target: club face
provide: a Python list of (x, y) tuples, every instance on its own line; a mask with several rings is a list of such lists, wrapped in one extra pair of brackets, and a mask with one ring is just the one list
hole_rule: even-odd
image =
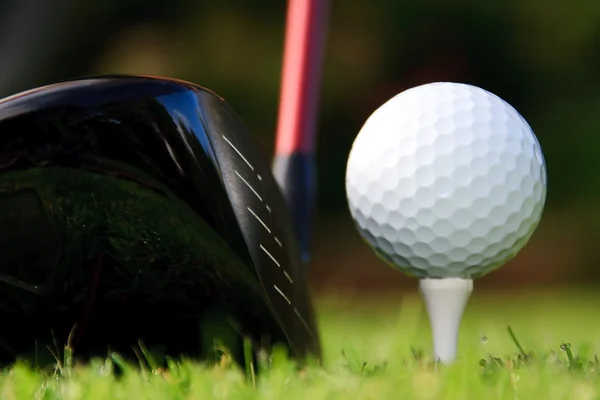
[[(214, 297), (229, 293), (228, 302), (239, 302), (241, 308), (253, 306), (247, 324), (257, 334), (271, 334), (277, 339), (287, 341), (294, 355), (319, 355), (319, 342), (305, 277), (283, 199), (264, 159), (257, 149), (253, 139), (239, 118), (222, 99), (201, 87), (176, 80), (139, 77), (107, 77), (69, 82), (28, 92), (0, 102), (0, 188), (13, 190), (18, 185), (7, 177), (11, 174), (23, 174), (28, 171), (80, 171), (137, 185), (170, 199), (187, 210), (189, 218), (182, 218), (182, 224), (198, 216), (205, 221), (247, 268), (246, 272), (219, 273), (217, 261), (212, 278)], [(171, 211), (166, 205), (156, 219), (166, 218)], [(220, 273), (228, 277), (225, 284), (219, 284)], [(190, 232), (201, 241), (203, 236)], [(209, 252), (199, 258), (210, 256)]]
[[(306, 270), (301, 263), (300, 255), (290, 216), (283, 196), (271, 172), (270, 167), (250, 138), (250, 134), (242, 121), (227, 104), (218, 98), (205, 92), (199, 95), (202, 117), (218, 160), (222, 160), (219, 165), (235, 213), (242, 229), (252, 259), (265, 290), (283, 326), (288, 327), (286, 334), (295, 351), (302, 356), (306, 353), (318, 354), (320, 350), (314, 314), (307, 289)], [(235, 132), (239, 135), (229, 135)]]

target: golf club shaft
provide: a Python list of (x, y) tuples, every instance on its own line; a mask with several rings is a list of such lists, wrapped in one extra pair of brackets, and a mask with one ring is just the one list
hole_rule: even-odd
[(293, 219), (294, 225), (302, 254), (303, 261), (308, 262), (310, 255), (310, 233), (316, 193), (315, 158), (315, 141), (317, 126), (317, 114), (323, 53), (326, 34), (326, 25), (328, 10), (328, 0), (289, 0), (288, 6), (285, 39), (281, 90), (273, 173), (284, 194)]

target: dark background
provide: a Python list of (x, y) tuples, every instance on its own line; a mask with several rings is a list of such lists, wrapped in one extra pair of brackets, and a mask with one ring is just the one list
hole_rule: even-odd
[[(549, 184), (546, 209), (541, 224), (527, 247), (508, 265), (477, 282), (481, 288), (507, 288), (599, 283), (600, 279), (600, 256), (597, 243), (600, 226), (600, 167), (597, 155), (600, 143), (600, 3), (589, 0), (562, 1), (542, 0), (460, 0), (456, 1), (338, 0), (331, 4), (321, 97), (318, 142), (319, 208), (312, 272), (314, 289), (372, 293), (415, 285), (414, 281), (382, 263), (361, 240), (349, 216), (344, 191), (345, 162), (352, 142), (367, 117), (381, 104), (400, 91), (419, 84), (443, 80), (470, 83), (491, 91), (513, 104), (530, 123), (543, 146), (548, 168)], [(136, 73), (176, 77), (204, 85), (221, 95), (236, 109), (257, 136), (266, 156), (272, 156), (280, 86), (286, 5), (284, 0), (191, 1), (121, 0), (0, 0), (0, 96), (82, 75), (113, 73)]]

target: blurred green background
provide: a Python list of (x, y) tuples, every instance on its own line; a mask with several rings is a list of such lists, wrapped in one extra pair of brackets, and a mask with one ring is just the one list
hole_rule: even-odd
[[(548, 166), (549, 190), (544, 218), (528, 246), (506, 266), (477, 282), (478, 287), (506, 289), (600, 283), (600, 255), (597, 244), (600, 221), (600, 165), (596, 163), (600, 139), (600, 5), (590, 0), (563, 2), (548, 0), (515, 1), (433, 0), (416, 1), (374, 0), (339, 0), (331, 3), (319, 116), (318, 161), (319, 186), (318, 215), (311, 272), (314, 290), (367, 294), (414, 287), (417, 283), (383, 264), (361, 240), (349, 216), (344, 191), (345, 162), (352, 142), (367, 117), (382, 103), (405, 88), (429, 82), (444, 80), (470, 83), (492, 91), (516, 107), (530, 123), (542, 144)], [(266, 156), (272, 156), (278, 107), (286, 10), (285, 0), (174, 1), (142, 0), (119, 1), (115, 0), (5, 0), (0, 2), (0, 96), (56, 81), (92, 74), (133, 73), (171, 76), (199, 83), (220, 94), (236, 109), (257, 136)]]

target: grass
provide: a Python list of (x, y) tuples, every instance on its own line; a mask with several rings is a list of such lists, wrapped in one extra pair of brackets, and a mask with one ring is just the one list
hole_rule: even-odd
[[(553, 291), (542, 292), (517, 292), (493, 294), (475, 292), (464, 316), (459, 345), (459, 358), (451, 367), (432, 363), (429, 326), (419, 299), (415, 292), (378, 299), (332, 297), (319, 301), (321, 334), (325, 353), (323, 366), (309, 366), (299, 370), (280, 348), (274, 352), (269, 362), (263, 365), (235, 366), (225, 354), (218, 365), (209, 366), (196, 362), (170, 362), (167, 369), (153, 368), (151, 359), (141, 356), (139, 365), (126, 365), (117, 353), (84, 366), (70, 365), (69, 360), (58, 363), (54, 371), (36, 371), (23, 364), (18, 364), (0, 374), (0, 398), (5, 399), (234, 399), (381, 399), (400, 398), (425, 399), (600, 399), (600, 364), (596, 355), (600, 339), (600, 296), (591, 291)], [(121, 366), (125, 372), (117, 379), (113, 373), (116, 366)]]

